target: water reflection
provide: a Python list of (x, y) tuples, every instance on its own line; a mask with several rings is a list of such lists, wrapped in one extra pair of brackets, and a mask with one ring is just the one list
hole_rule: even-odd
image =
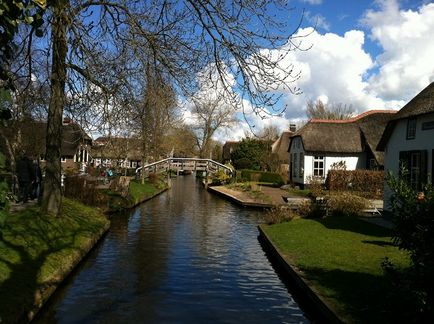
[(171, 190), (144, 204), (127, 215), (119, 215), (113, 218), (111, 228), (103, 242), (90, 256), (77, 272), (53, 299), (37, 321), (42, 323), (75, 323), (79, 322), (118, 323), (142, 322), (151, 323), (172, 322), (181, 323), (202, 322), (238, 323), (242, 321), (252, 323), (298, 323), (307, 321), (287, 290), (270, 265), (258, 241), (256, 225), (261, 221), (261, 211), (242, 209), (205, 191), (192, 175), (176, 179)]

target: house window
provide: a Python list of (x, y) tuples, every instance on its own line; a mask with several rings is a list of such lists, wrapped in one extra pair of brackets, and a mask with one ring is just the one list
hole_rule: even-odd
[(405, 173), (407, 181), (414, 190), (421, 190), (423, 184), (426, 184), (427, 180), (427, 150), (420, 150), (418, 151), (401, 151), (399, 155), (400, 165), (406, 173)]
[(299, 162), (299, 177), (303, 177), (304, 169), (304, 157), (303, 153), (300, 153)]
[(43, 155), (40, 156), (40, 161), (43, 162), (41, 161), (45, 161), (45, 156)]
[(64, 163), (66, 162), (66, 157), (61, 157), (61, 162)]
[(410, 139), (415, 139), (416, 133), (416, 119), (412, 118), (414, 119), (408, 119), (407, 126), (407, 137), (405, 137), (409, 140)]
[(316, 176), (320, 177), (324, 177), (324, 156), (314, 156), (313, 163), (313, 175)]
[(378, 165), (375, 159), (376, 158), (371, 158), (369, 161), (369, 170), (378, 170)]

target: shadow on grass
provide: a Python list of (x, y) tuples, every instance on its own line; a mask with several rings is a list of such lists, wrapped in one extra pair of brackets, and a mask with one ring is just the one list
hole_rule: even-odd
[(373, 224), (367, 222), (359, 219), (355, 217), (347, 216), (331, 216), (324, 218), (314, 218), (312, 219), (320, 223), (325, 227), (329, 229), (334, 229), (347, 231), (375, 237), (389, 237), (393, 235), (393, 231), (389, 229)]
[(393, 323), (402, 322), (403, 319), (412, 319), (412, 312), (407, 303), (406, 291), (398, 290), (386, 276), (378, 276), (357, 272), (351, 272), (335, 269), (337, 270), (326, 271), (319, 268), (308, 268), (303, 269), (307, 278), (317, 286), (321, 286), (328, 296), (334, 299), (344, 313), (349, 315), (358, 323)]
[(363, 243), (375, 245), (382, 247), (389, 246), (397, 246), (391, 242), (384, 241), (378, 240), (362, 240)]
[[(62, 278), (59, 274), (62, 270), (62, 265), (70, 261), (69, 254), (74, 251), (80, 251), (77, 244), (77, 237), (94, 230), (88, 226), (82, 227), (85, 220), (78, 217), (62, 216), (61, 221), (55, 217), (42, 216), (37, 208), (30, 208), (18, 214), (10, 215), (4, 225), (0, 230), (0, 250), (4, 252), (0, 257), (0, 270), (5, 272), (6, 278), (0, 285), (0, 318), (3, 323), (28, 322), (27, 312), (34, 308), (35, 294), (38, 288), (43, 290), (55, 284)], [(47, 260), (50, 256), (63, 250), (68, 250), (68, 254), (59, 256), (47, 264)], [(41, 278), (45, 279), (41, 283)]]

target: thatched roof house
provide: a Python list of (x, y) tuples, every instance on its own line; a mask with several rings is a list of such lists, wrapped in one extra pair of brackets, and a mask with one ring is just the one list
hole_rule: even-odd
[(345, 120), (328, 120), (312, 119), (303, 127), (290, 138), (300, 137), (305, 151), (312, 153), (362, 153), (368, 148), (376, 159), (378, 164), (382, 166), (384, 158), (383, 153), (376, 149), (378, 143), (388, 122), (397, 112), (393, 110), (372, 110), (363, 113), (353, 118)]
[(223, 144), (222, 155), (222, 159), (224, 163), (232, 161), (231, 160), (231, 154), (239, 144), (241, 142), (237, 141), (226, 141), (224, 145)]
[[(425, 184), (430, 182), (433, 183), (434, 167), (434, 81), (424, 89), (404, 106), (400, 111), (395, 114), (388, 124), (377, 147), (378, 150), (384, 151), (384, 167), (387, 172), (398, 175), (404, 166), (407, 170), (406, 179), (413, 190), (419, 191), (423, 190)], [(384, 195), (385, 209), (390, 211), (390, 200), (393, 194), (386, 185)]]
[(434, 82), (433, 82), (424, 89), (410, 101), (400, 110), (393, 116), (387, 126), (378, 145), (377, 150), (383, 151), (398, 121), (434, 113)]
[(280, 163), (283, 164), (288, 164), (288, 150), (290, 141), (290, 137), (295, 133), (291, 131), (283, 131), (283, 132), (279, 137), (272, 145), (272, 153), (277, 154)]
[(313, 176), (325, 177), (334, 163), (344, 162), (348, 170), (361, 169), (381, 168), (384, 164), (384, 153), (377, 150), (377, 145), (388, 122), (396, 113), (396, 111), (386, 110), (372, 110), (363, 113), (353, 118), (345, 120), (327, 120), (313, 119), (311, 120), (291, 136), (288, 150), (290, 163), (289, 177), (293, 182), (303, 184), (306, 182), (308, 177)]
[(92, 149), (92, 157), (94, 160), (98, 160), (98, 164), (102, 162), (102, 160), (110, 160), (118, 162), (122, 162), (122, 165), (126, 167), (132, 167), (132, 163), (128, 162), (134, 162), (134, 168), (142, 158), (142, 144), (140, 139), (136, 138), (114, 137), (98, 137), (94, 142)]
[[(3, 133), (14, 147), (16, 147), (16, 150), (24, 153), (30, 157), (33, 156), (44, 157), (46, 148), (46, 135), (47, 123), (44, 121), (35, 121), (29, 120), (27, 121), (17, 121), (5, 128), (3, 128)], [(69, 121), (65, 121), (62, 127), (61, 157), (72, 157), (76, 154), (78, 146), (82, 144), (91, 145), (92, 141), (91, 137), (76, 123)]]

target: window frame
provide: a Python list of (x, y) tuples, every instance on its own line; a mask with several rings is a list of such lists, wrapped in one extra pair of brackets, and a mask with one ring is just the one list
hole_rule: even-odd
[[(312, 173), (314, 177), (319, 177), (324, 178), (325, 176), (325, 156), (321, 155), (314, 155), (313, 158), (313, 166)], [(315, 163), (318, 163), (318, 167), (315, 167)], [(320, 165), (320, 164), (322, 164), (321, 168)], [(316, 172), (317, 171), (319, 172)], [(316, 173), (318, 174), (315, 174)]]
[(417, 119), (415, 118), (410, 118), (407, 120), (406, 139), (408, 140), (412, 140), (416, 138)]

